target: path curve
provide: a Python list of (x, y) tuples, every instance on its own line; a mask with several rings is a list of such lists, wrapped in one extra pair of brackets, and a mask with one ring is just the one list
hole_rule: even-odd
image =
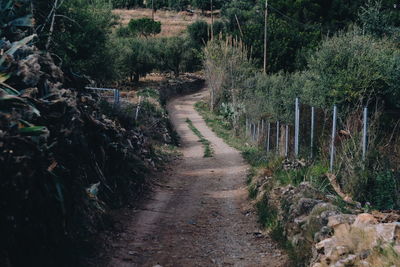
[[(277, 248), (275, 243), (267, 236), (260, 235), (255, 215), (247, 198), (247, 192), (245, 184), (247, 166), (238, 151), (228, 146), (209, 129), (202, 118), (194, 109), (193, 105), (205, 96), (207, 91), (203, 91), (175, 99), (168, 104), (168, 108), (172, 122), (181, 139), (183, 158), (173, 169), (166, 180), (166, 184), (157, 188), (149, 201), (132, 217), (125, 231), (113, 245), (114, 252), (107, 266), (154, 266), (158, 264), (164, 267), (169, 266), (269, 266), (274, 267), (287, 266), (287, 257)], [(186, 123), (187, 117), (191, 120), (196, 128), (210, 141), (215, 152), (213, 158), (203, 158), (203, 147)]]

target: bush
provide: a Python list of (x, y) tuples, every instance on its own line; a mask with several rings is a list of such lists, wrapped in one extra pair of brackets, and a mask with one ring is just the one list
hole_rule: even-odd
[(162, 71), (172, 71), (177, 78), (181, 72), (189, 70), (195, 70), (201, 65), (199, 56), (196, 50), (192, 47), (190, 42), (187, 38), (183, 37), (170, 37), (168, 38), (163, 38), (156, 40), (156, 53), (159, 60), (157, 68)]
[(387, 107), (398, 107), (400, 102), (396, 101), (400, 92), (399, 88), (394, 81), (398, 79), (398, 70), (400, 66), (399, 56), (399, 52), (394, 43), (386, 39), (377, 39), (368, 35), (363, 35), (357, 28), (344, 33), (340, 33), (324, 41), (319, 48), (308, 60), (308, 75), (307, 79), (310, 80), (310, 86), (305, 88), (304, 93), (309, 103), (315, 106), (330, 109), (335, 103), (342, 106), (358, 104), (367, 104), (374, 100), (378, 100), (386, 104)]
[(143, 77), (152, 71), (157, 67), (155, 53), (156, 55), (156, 49), (155, 44), (153, 40), (149, 40), (136, 38), (116, 38), (111, 45), (114, 52), (115, 63), (117, 70), (117, 74), (119, 79), (125, 79), (129, 78), (131, 81), (138, 82), (140, 77)]
[(206, 21), (200, 20), (195, 22), (188, 26), (187, 30), (190, 38), (196, 46), (201, 47), (205, 45), (208, 42), (209, 38), (209, 26)]
[(142, 18), (138, 19), (131, 19), (128, 25), (128, 28), (133, 36), (143, 36), (147, 38), (148, 36), (159, 34), (161, 31), (161, 22), (158, 22), (153, 20), (149, 18)]
[[(58, 11), (59, 17), (57, 17), (50, 47), (50, 51), (62, 60), (63, 69), (71, 69), (75, 73), (83, 73), (101, 81), (111, 79), (109, 73), (112, 73), (113, 65), (109, 63), (113, 61), (107, 48), (108, 39), (111, 29), (115, 22), (115, 18), (112, 14), (112, 8), (108, 1), (100, 0), (93, 1), (75, 0), (72, 0), (63, 2)], [(47, 41), (48, 32), (42, 31), (40, 35), (41, 39), (41, 48), (45, 48)], [(38, 17), (39, 23), (42, 18)]]

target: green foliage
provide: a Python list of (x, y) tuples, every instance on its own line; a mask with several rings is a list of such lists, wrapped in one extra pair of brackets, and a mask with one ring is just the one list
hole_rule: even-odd
[(398, 209), (400, 205), (400, 200), (398, 196), (399, 183), (399, 179), (398, 175), (393, 172), (389, 170), (384, 170), (386, 171), (374, 172), (372, 175), (369, 187), (370, 188), (369, 192), (368, 201), (372, 204), (374, 208), (381, 210)]
[[(108, 36), (115, 22), (111, 10), (112, 8), (108, 1), (104, 0), (84, 1), (86, 0), (71, 0), (64, 1), (57, 11), (59, 15), (56, 21), (50, 49), (50, 51), (58, 56), (62, 60), (63, 68), (71, 68), (73, 72), (86, 74), (96, 79), (103, 81), (112, 78), (109, 73), (113, 73), (112, 68), (112, 58), (107, 46), (108, 42)], [(47, 27), (46, 30), (41, 33), (43, 46), (47, 38)]]
[(131, 19), (128, 25), (128, 28), (133, 36), (143, 36), (147, 38), (147, 37), (158, 34), (161, 32), (161, 22), (155, 21), (149, 18), (142, 18), (138, 19)]
[(156, 68), (155, 46), (153, 42), (145, 39), (129, 38), (116, 38), (111, 45), (113, 48), (114, 55), (115, 65), (117, 69), (117, 74), (120, 79), (124, 79), (129, 77), (133, 81), (139, 81), (139, 78), (144, 76)]
[(144, 2), (146, 1), (140, 0), (111, 0), (111, 2), (113, 6), (113, 8), (125, 8), (140, 7), (144, 7)]
[(156, 44), (156, 50), (158, 61), (158, 69), (162, 71), (170, 71), (174, 73), (177, 78), (182, 71), (192, 71), (197, 69), (200, 64), (200, 59), (196, 49), (191, 46), (190, 40), (184, 37), (170, 37), (168, 38), (163, 38), (157, 39)]
[(2, 0), (0, 3), (0, 38), (5, 37), (10, 40), (13, 41), (20, 39), (25, 32), (23, 31), (33, 27), (34, 22), (33, 17), (30, 11), (28, 3), (31, 1), (27, 0), (17, 2), (13, 0)]
[(374, 37), (360, 33), (357, 28), (348, 32), (339, 34), (325, 40), (314, 54), (308, 59), (308, 68), (309, 70), (307, 79), (310, 81), (310, 86), (306, 88), (304, 94), (307, 100), (310, 104), (328, 109), (334, 104), (345, 105), (360, 103), (365, 104), (372, 100), (380, 99), (385, 101), (388, 106), (399, 106), (393, 100), (398, 98), (399, 90), (394, 80), (397, 80), (397, 76), (396, 71), (399, 67), (399, 52), (395, 46), (391, 41), (384, 39), (375, 39)]
[(193, 23), (187, 27), (187, 30), (190, 38), (193, 42), (195, 44), (199, 47), (200, 47), (206, 44), (209, 39), (209, 26), (207, 22), (202, 20), (200, 20)]

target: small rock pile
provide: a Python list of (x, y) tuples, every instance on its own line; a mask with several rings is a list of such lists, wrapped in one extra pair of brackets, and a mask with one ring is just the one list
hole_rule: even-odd
[[(306, 266), (319, 267), (333, 266), (331, 267), (362, 266), (368, 267), (377, 266), (400, 266), (400, 213), (396, 211), (364, 213), (357, 205), (346, 206), (346, 214), (343, 213), (343, 209), (335, 205), (336, 196), (323, 194), (306, 181), (296, 187), (291, 185), (283, 187), (274, 186), (273, 178), (262, 175), (252, 182), (257, 187), (259, 192), (258, 201), (263, 201), (263, 205), (267, 205), (269, 211), (277, 214), (275, 224), (280, 226), (276, 230), (290, 242), (293, 254), (298, 261)], [(267, 198), (259, 197), (262, 195)], [(288, 164), (285, 166), (294, 166)]]
[(282, 162), (282, 166), (285, 171), (290, 170), (302, 168), (306, 166), (307, 164), (305, 160), (303, 159), (298, 159), (292, 160), (288, 159), (284, 159)]
[(328, 225), (333, 231), (333, 235), (316, 244), (314, 251), (313, 267), (319, 267), (332, 266), (336, 267), (355, 266), (371, 267), (376, 266), (400, 266), (400, 222), (395, 222), (379, 223), (377, 218), (373, 214), (363, 213), (358, 215), (335, 215), (328, 218)]

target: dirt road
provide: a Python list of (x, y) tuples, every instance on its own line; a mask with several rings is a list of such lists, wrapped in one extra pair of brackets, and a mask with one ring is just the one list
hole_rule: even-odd
[[(166, 180), (165, 184), (157, 188), (150, 200), (132, 216), (124, 232), (113, 244), (114, 250), (105, 266), (154, 266), (158, 264), (163, 266), (287, 266), (287, 256), (277, 248), (275, 244), (270, 238), (259, 233), (256, 216), (247, 199), (247, 191), (245, 185), (247, 166), (238, 151), (228, 146), (209, 129), (203, 120), (193, 108), (194, 103), (202, 98), (206, 91), (182, 97), (171, 102), (168, 107), (172, 121), (181, 138), (183, 158), (173, 169)], [(201, 144), (185, 122), (188, 117), (196, 128), (210, 141), (215, 152), (213, 158), (203, 158), (203, 148)]]

